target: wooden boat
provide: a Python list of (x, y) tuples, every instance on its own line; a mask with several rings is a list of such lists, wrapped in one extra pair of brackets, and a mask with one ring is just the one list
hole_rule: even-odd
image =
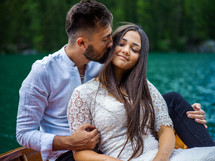
[(29, 149), (25, 147), (21, 147), (17, 148), (8, 152), (1, 154), (0, 155), (0, 161), (42, 161), (42, 159), (40, 153), (40, 152), (35, 151), (31, 149)]

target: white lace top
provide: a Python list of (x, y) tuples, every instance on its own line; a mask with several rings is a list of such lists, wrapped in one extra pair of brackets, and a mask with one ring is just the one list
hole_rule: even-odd
[[(100, 150), (109, 155), (113, 152), (116, 152), (117, 149), (121, 150), (121, 148), (124, 144), (126, 140), (126, 115), (125, 111), (124, 106), (121, 102), (117, 101), (114, 97), (110, 95), (106, 89), (99, 86), (100, 83), (94, 79), (82, 85), (75, 89), (70, 100), (68, 107), (68, 116), (71, 132), (72, 133), (81, 125), (86, 123), (90, 123), (96, 127), (101, 133), (101, 141), (99, 146)], [(172, 122), (168, 114), (166, 104), (163, 98), (156, 88), (149, 82), (148, 83), (149, 88), (151, 95), (155, 113), (155, 128), (157, 132), (161, 125), (166, 125), (172, 126)], [(150, 135), (156, 143), (157, 142), (154, 138), (150, 133)], [(156, 144), (155, 148), (157, 148), (157, 143)]]
[[(126, 130), (127, 130), (126, 123), (126, 112), (123, 104), (110, 95), (106, 89), (101, 87), (99, 82), (92, 78), (92, 80), (76, 88), (73, 93), (69, 102), (68, 107), (68, 121), (70, 125), (71, 133), (72, 133), (81, 125), (86, 123), (90, 123), (96, 127), (100, 131), (101, 135), (101, 140), (99, 144), (99, 149), (105, 154), (113, 157), (117, 157), (125, 143), (127, 139)], [(161, 125), (172, 126), (172, 121), (169, 116), (167, 110), (167, 106), (163, 98), (156, 88), (148, 81), (148, 85), (152, 99), (155, 115), (155, 128), (157, 132), (161, 126)], [(150, 130), (147, 136), (143, 136), (144, 140), (144, 153), (139, 157), (135, 159), (135, 161), (152, 160), (156, 154), (158, 149), (158, 142), (152, 134)], [(132, 147), (130, 142), (128, 142), (119, 158), (119, 159), (124, 160), (128, 160), (133, 152)]]

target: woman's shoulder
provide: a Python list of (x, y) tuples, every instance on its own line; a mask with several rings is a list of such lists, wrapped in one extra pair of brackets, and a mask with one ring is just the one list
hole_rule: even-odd
[(149, 88), (154, 88), (154, 86), (147, 78), (147, 83)]
[(158, 91), (156, 87), (147, 79), (148, 88), (150, 92), (151, 93), (155, 93), (153, 92), (157, 93)]
[(73, 91), (79, 91), (80, 93), (84, 93), (89, 94), (93, 92), (98, 90), (99, 84), (99, 82), (95, 79), (97, 78), (94, 78), (85, 83), (81, 85), (74, 89), (76, 90)]

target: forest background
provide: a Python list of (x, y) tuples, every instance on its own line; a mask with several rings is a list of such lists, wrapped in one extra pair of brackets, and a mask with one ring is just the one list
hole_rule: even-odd
[[(135, 23), (141, 26), (146, 32), (150, 41), (150, 52), (157, 52), (155, 51), (164, 52), (215, 52), (215, 0), (97, 0), (107, 6), (107, 7), (112, 13), (114, 17), (113, 30), (119, 25), (119, 22), (126, 21)], [(67, 43), (67, 36), (65, 32), (65, 20), (66, 14), (70, 7), (80, 0), (0, 0), (0, 53), (7, 54), (15, 53), (24, 54), (31, 54), (52, 52), (57, 50)]]

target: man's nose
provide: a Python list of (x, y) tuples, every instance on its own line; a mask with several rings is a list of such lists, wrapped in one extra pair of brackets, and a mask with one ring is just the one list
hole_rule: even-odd
[(108, 43), (107, 48), (112, 48), (113, 44), (113, 40), (111, 36), (110, 38), (110, 42)]

